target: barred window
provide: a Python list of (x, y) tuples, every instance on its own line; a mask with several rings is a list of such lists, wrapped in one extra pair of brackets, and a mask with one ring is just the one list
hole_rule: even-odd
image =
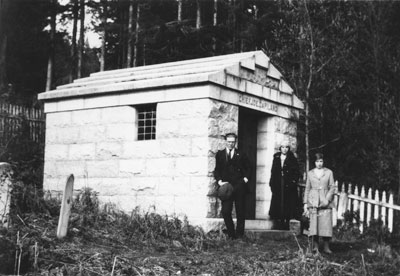
[(149, 104), (151, 105), (147, 105), (139, 106), (137, 107), (138, 115), (138, 140), (152, 140), (156, 139), (156, 104)]

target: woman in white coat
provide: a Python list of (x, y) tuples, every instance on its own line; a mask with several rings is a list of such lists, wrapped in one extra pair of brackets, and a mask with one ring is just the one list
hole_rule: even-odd
[(328, 254), (332, 253), (329, 247), (329, 242), (332, 237), (333, 228), (332, 223), (332, 209), (334, 206), (333, 201), (335, 189), (334, 183), (333, 172), (329, 169), (324, 167), (323, 153), (317, 153), (315, 156), (315, 168), (308, 172), (303, 202), (304, 204), (304, 209), (310, 220), (309, 236), (312, 236), (313, 247), (313, 251), (317, 252), (319, 248), (319, 237), (322, 237), (324, 243), (323, 247), (323, 251)]

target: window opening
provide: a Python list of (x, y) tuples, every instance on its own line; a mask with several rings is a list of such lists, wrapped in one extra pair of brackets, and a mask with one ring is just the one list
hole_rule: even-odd
[(146, 105), (140, 106), (137, 108), (138, 112), (138, 140), (152, 140), (156, 139), (156, 104), (152, 104), (150, 105)]

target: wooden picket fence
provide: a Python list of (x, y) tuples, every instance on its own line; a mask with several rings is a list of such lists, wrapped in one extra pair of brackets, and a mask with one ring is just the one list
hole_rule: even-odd
[[(389, 232), (393, 232), (394, 214), (395, 211), (400, 211), (400, 206), (394, 204), (393, 194), (385, 191), (374, 190), (370, 188), (366, 189), (363, 185), (361, 188), (355, 185), (342, 183), (340, 186), (337, 180), (335, 183), (335, 190), (334, 202), (336, 207), (333, 211), (333, 222), (334, 226), (337, 225), (337, 220), (343, 220), (345, 212), (349, 212), (354, 214), (358, 214), (358, 222), (355, 216), (353, 218), (353, 222), (355, 223), (359, 222), (359, 229), (362, 234), (365, 228), (365, 227), (370, 225), (371, 221), (376, 220), (381, 220), (382, 224), (388, 228)], [(305, 185), (301, 185), (301, 196), (304, 192)]]
[(400, 211), (400, 206), (394, 204), (394, 200), (393, 193), (387, 193), (386, 191), (372, 190), (371, 188), (367, 189), (363, 186), (360, 188), (351, 184), (342, 184), (336, 195), (337, 207), (337, 219), (343, 219), (343, 214), (347, 211), (359, 214), (359, 227), (361, 234), (364, 230), (364, 226), (369, 226), (372, 220), (381, 220), (382, 224), (388, 228), (389, 232), (393, 232), (394, 216), (394, 211)]
[(16, 134), (20, 133), (23, 127), (29, 131), (25, 135), (29, 135), (29, 139), (36, 142), (40, 143), (44, 142), (45, 128), (45, 117), (44, 113), (42, 109), (32, 108), (16, 105), (5, 103), (0, 103), (0, 148), (5, 148), (12, 139)]

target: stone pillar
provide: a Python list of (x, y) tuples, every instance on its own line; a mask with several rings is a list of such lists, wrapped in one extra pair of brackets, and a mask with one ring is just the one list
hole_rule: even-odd
[(297, 132), (297, 122), (275, 116), (267, 115), (259, 120), (257, 132), (257, 171), (256, 194), (256, 219), (269, 219), (269, 211), (272, 194), (269, 185), (272, 164), (273, 158), (273, 154), (279, 150), (280, 143), (284, 138), (289, 140), (292, 151), (295, 151), (297, 147), (297, 142), (296, 138)]
[(226, 147), (223, 135), (229, 133), (238, 133), (239, 107), (228, 103), (213, 100), (212, 99), (208, 117), (208, 130), (209, 146), (210, 144), (208, 159), (209, 157), (209, 167), (210, 169), (209, 174), (210, 178), (208, 198), (209, 196), (209, 203), (207, 215), (207, 218), (216, 218), (221, 217), (220, 211), (221, 207), (220, 201), (216, 197), (214, 191), (216, 183), (213, 175), (213, 171), (215, 167), (215, 155), (217, 151)]
[(0, 226), (4, 227), (8, 227), (11, 196), (11, 185), (12, 183), (11, 178), (11, 174), (12, 172), (10, 164), (1, 162), (0, 165)]
[(276, 117), (267, 115), (260, 119), (258, 124), (257, 135), (257, 158), (256, 191), (256, 219), (268, 219), (270, 215), (268, 215), (270, 204), (272, 194), (269, 185), (270, 174), (272, 163), (272, 157), (275, 151), (276, 129)]

